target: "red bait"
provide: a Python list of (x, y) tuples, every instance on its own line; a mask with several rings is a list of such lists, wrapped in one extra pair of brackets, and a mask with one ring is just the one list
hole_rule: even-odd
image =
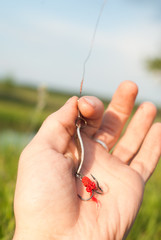
[(88, 176), (82, 176), (84, 177), (79, 176), (79, 177), (83, 184), (86, 189), (86, 190), (90, 195), (90, 197), (86, 199), (83, 198), (79, 195), (78, 195), (81, 200), (86, 201), (90, 200), (90, 199), (95, 202), (98, 203), (98, 201), (96, 197), (94, 195), (95, 193), (99, 194), (103, 194), (103, 191), (99, 185), (99, 184), (96, 178), (92, 175), (91, 175), (94, 180), (93, 182), (90, 178), (86, 177)]

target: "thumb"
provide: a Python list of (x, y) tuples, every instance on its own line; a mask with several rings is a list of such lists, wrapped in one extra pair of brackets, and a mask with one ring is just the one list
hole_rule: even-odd
[(42, 125), (37, 135), (37, 136), (43, 145), (43, 147), (48, 146), (52, 148), (61, 153), (64, 153), (67, 147), (70, 140), (73, 136), (75, 132), (75, 123), (78, 113), (78, 106), (77, 108), (78, 103), (78, 99), (75, 95), (74, 97), (72, 97), (66, 102), (64, 106), (59, 109), (59, 110), (47, 117), (47, 118)]

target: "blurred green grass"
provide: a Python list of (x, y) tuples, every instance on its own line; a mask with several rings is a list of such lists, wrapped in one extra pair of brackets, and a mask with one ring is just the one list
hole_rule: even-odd
[(32, 87), (24, 86), (20, 86), (15, 84), (9, 85), (4, 82), (0, 82), (0, 130), (10, 128), (16, 130), (25, 132), (30, 131), (37, 131), (41, 124), (44, 119), (50, 114), (54, 112), (60, 108), (71, 95), (69, 94), (65, 94), (57, 92), (49, 91), (43, 86), (37, 89)]
[[(30, 133), (36, 132), (45, 118), (53, 112), (59, 109), (72, 94), (65, 94), (57, 92), (48, 91), (44, 88), (38, 90), (31, 87), (19, 86), (15, 84), (6, 84), (6, 82), (0, 82), (0, 240), (7, 240), (12, 239), (14, 230), (13, 201), (17, 170), (18, 160), (21, 151), (24, 146), (29, 140), (31, 138)], [(154, 174), (146, 186), (145, 194), (143, 204), (135, 223), (127, 239), (132, 240), (136, 239), (143, 240), (149, 240), (153, 239), (157, 240), (161, 240), (161, 193), (160, 189), (161, 181), (161, 162), (160, 162)], [(161, 111), (159, 110), (157, 117), (157, 121), (161, 121)], [(104, 102), (105, 106), (107, 106), (108, 102)]]
[(142, 206), (134, 224), (127, 239), (128, 240), (137, 240), (135, 239), (144, 240), (152, 240), (150, 239), (160, 240), (161, 238), (161, 190), (160, 192), (161, 186), (161, 173), (160, 175), (161, 169), (161, 158), (160, 161), (153, 175), (147, 184), (145, 188), (145, 192)]
[(16, 179), (17, 166), (19, 155), (20, 149), (18, 149), (18, 147), (11, 146), (7, 146), (4, 148), (0, 147), (0, 239), (3, 240), (8, 240), (12, 239), (14, 228), (13, 206), (13, 201), (14, 191)]

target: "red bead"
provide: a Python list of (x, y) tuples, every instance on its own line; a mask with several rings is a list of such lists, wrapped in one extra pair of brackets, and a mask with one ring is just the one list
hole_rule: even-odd
[(86, 188), (87, 193), (88, 192), (92, 192), (92, 188), (89, 186), (87, 187)]
[(91, 186), (92, 189), (96, 189), (96, 186), (94, 182), (93, 183), (92, 181)]
[(89, 185), (91, 181), (88, 177), (84, 176), (82, 179), (82, 182), (85, 187), (88, 186), (88, 183)]

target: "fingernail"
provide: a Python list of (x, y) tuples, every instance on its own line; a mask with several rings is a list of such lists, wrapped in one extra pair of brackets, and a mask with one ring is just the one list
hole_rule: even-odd
[(84, 100), (93, 107), (95, 107), (96, 106), (94, 101), (90, 98), (86, 97), (83, 97)]

